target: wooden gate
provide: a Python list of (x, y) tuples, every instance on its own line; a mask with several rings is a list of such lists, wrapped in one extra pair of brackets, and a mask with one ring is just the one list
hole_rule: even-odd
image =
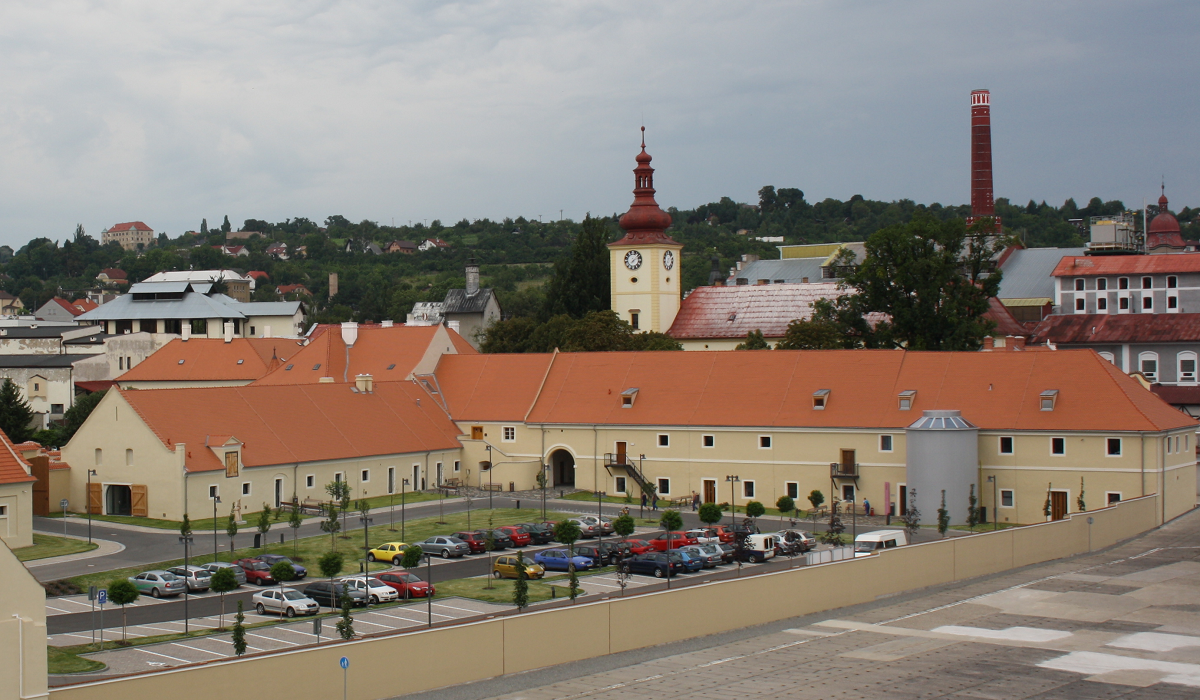
[(103, 489), (102, 484), (93, 482), (88, 486), (88, 512), (91, 514), (103, 514)]
[(703, 499), (705, 503), (712, 503), (716, 502), (716, 493), (717, 489), (716, 480), (705, 479), (703, 482)]
[(50, 514), (49, 491), (49, 456), (41, 455), (29, 459), (32, 476), (36, 479), (32, 491), (32, 504), (33, 514), (37, 516), (46, 516)]
[(130, 514), (134, 517), (148, 517), (148, 506), (147, 485), (130, 485), (130, 491), (131, 501)]

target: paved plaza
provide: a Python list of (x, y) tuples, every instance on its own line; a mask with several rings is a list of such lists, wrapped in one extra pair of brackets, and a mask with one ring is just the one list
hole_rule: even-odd
[(969, 582), (928, 589), (867, 604), (764, 626), (439, 690), (407, 697), (446, 700), (617, 700), (631, 697), (712, 700), (807, 699), (904, 700), (911, 698), (1163, 699), (1200, 697), (1200, 512), (1192, 512), (1159, 530), (1105, 552), (1050, 563)]

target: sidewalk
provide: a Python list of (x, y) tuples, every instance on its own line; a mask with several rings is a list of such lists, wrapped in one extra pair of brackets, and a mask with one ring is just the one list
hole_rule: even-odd
[[(96, 549), (86, 552), (65, 555), (32, 560), (24, 563), (27, 568), (35, 568), (70, 561), (76, 561), (115, 554), (126, 549), (125, 545), (118, 542), (93, 537), (92, 542), (98, 545)], [(64, 533), (39, 530), (34, 530), (39, 534), (63, 538)], [(67, 534), (65, 538), (86, 541), (87, 538)]]

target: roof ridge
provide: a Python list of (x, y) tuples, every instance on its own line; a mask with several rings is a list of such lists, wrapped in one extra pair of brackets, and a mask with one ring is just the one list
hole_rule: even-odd
[[(1119, 383), (1114, 374), (1116, 370), (1115, 365), (1100, 357), (1096, 351), (1092, 350), (1090, 353), (1092, 361), (1103, 363), (1102, 367), (1105, 374), (1126, 397), (1135, 410), (1136, 410), (1157, 433), (1163, 430), (1142, 408), (1139, 401), (1135, 400), (1133, 396), (1120, 381)], [(1153, 392), (1145, 390), (1153, 396)]]
[(527, 422), (529, 416), (532, 412), (537, 403), (545, 384), (549, 374), (553, 367), (555, 360), (559, 353), (559, 349), (555, 347), (552, 353), (541, 381), (528, 409), (524, 415), (522, 422)]

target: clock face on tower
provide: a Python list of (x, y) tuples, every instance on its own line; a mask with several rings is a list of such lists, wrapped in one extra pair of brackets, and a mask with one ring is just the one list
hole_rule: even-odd
[(673, 269), (674, 263), (674, 253), (669, 250), (664, 253), (663, 260), (664, 268), (669, 271)]
[(624, 256), (624, 262), (627, 268), (631, 270), (638, 270), (642, 264), (642, 256), (637, 250), (631, 250)]

